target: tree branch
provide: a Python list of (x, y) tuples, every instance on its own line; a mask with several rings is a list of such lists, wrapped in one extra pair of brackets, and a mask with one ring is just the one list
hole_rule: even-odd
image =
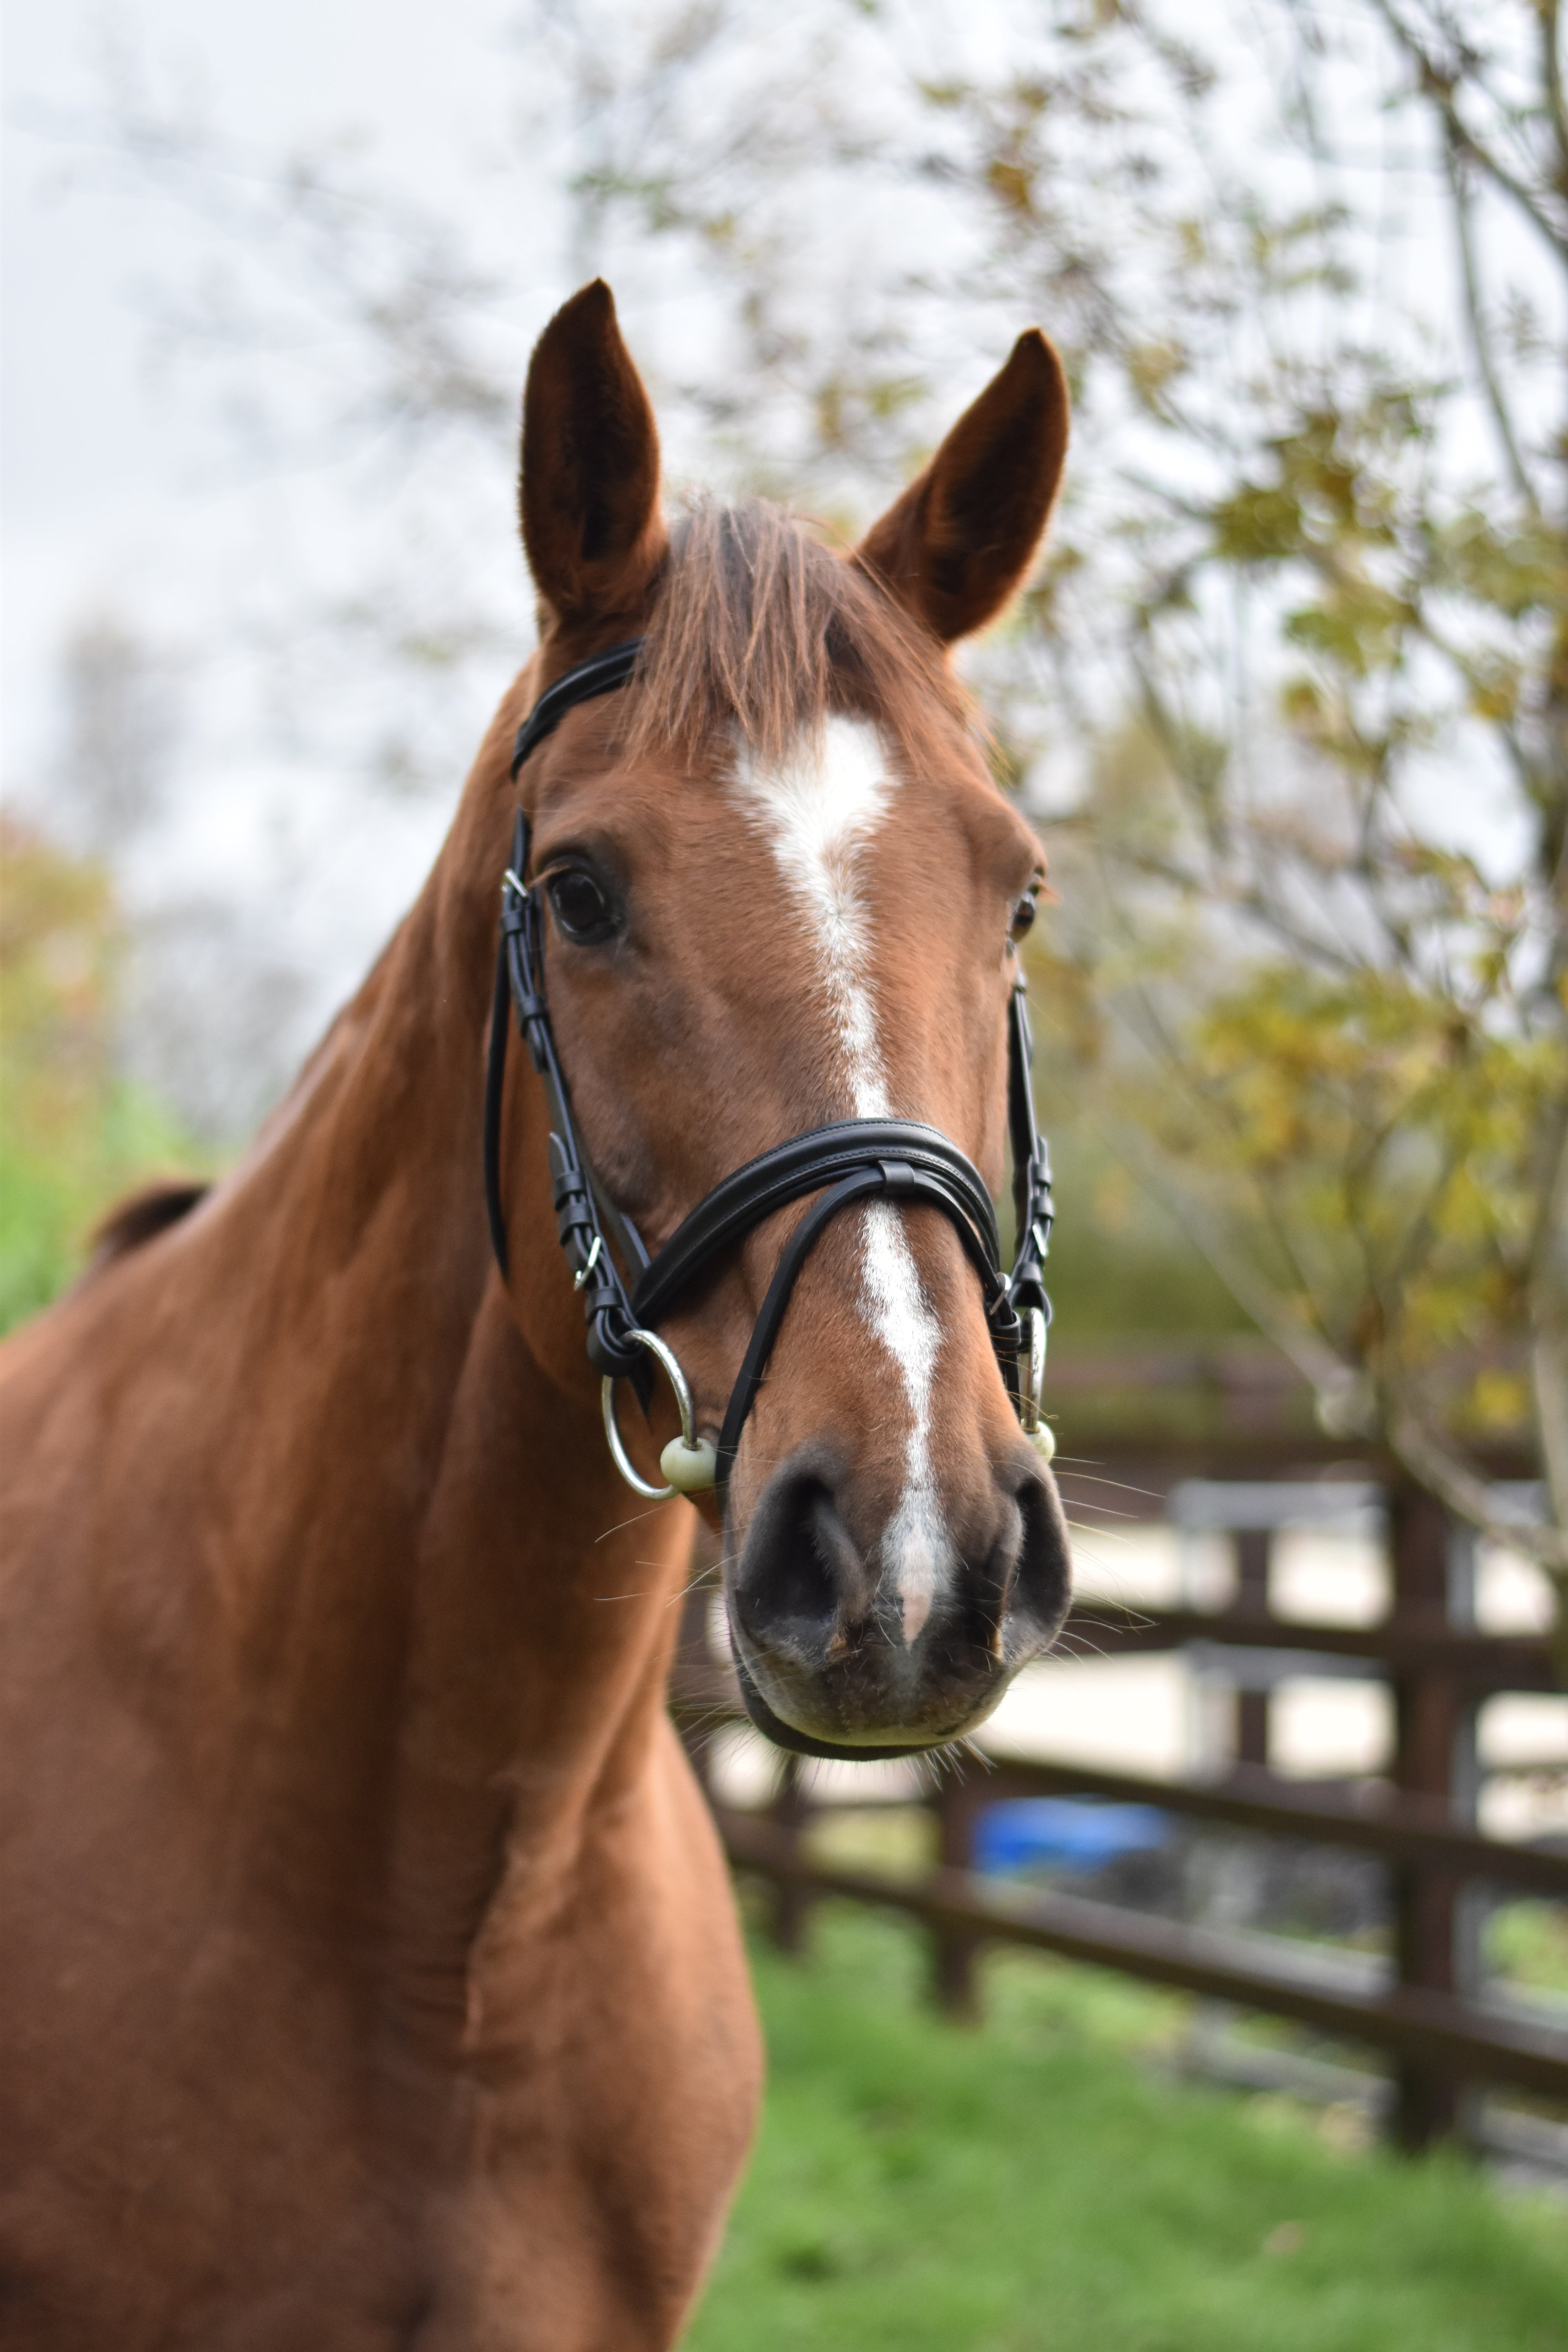
[(1134, 1131), (1121, 1130), (1120, 1138), (1106, 1138), (1118, 1157), (1132, 1164), (1141, 1181), (1161, 1201), (1243, 1309), (1296, 1368), (1314, 1391), (1326, 1425), (1350, 1434), (1358, 1416), (1343, 1411), (1347, 1398), (1363, 1394), (1366, 1383), (1330, 1346), (1306, 1328), (1281, 1304), (1270, 1286), (1229, 1243), (1217, 1220), (1200, 1208), (1184, 1188), (1170, 1182), (1155, 1154)]
[(1408, 1408), (1397, 1407), (1390, 1413), (1387, 1433), (1392, 1450), (1417, 1481), (1456, 1515), (1488, 1539), (1523, 1554), (1547, 1571), (1560, 1584), (1568, 1581), (1568, 1533), (1553, 1526), (1533, 1522), (1498, 1507), (1490, 1483), (1467, 1466), (1426, 1422)]
[(1564, 99), (1559, 48), (1560, 0), (1543, 0), (1540, 11), (1542, 77), (1549, 115), (1557, 144), (1560, 184), (1563, 194), (1568, 197), (1568, 105)]
[(1445, 137), (1446, 171), (1452, 199), (1464, 296), (1464, 309), (1479, 375), (1506, 461), (1519, 494), (1538, 520), (1542, 508), (1524, 460), (1492, 358), (1480, 300), (1476, 265), (1470, 196), (1452, 129)]
[(1510, 169), (1465, 123), (1455, 97), (1458, 75), (1445, 69), (1405, 23), (1388, 0), (1373, 0), (1373, 5), (1396, 43), (1416, 68), (1419, 94), (1436, 107), (1454, 144), (1516, 205), (1563, 261), (1568, 262), (1568, 236), (1543, 208), (1533, 190)]
[[(1150, 1144), (1146, 1151), (1147, 1181), (1163, 1197), (1237, 1301), (1286, 1353), (1317, 1391), (1321, 1409), (1331, 1396), (1341, 1398), (1359, 1378), (1343, 1361), (1326, 1337), (1315, 1339), (1225, 1236), (1220, 1222), (1207, 1210), (1199, 1211), (1188, 1193), (1162, 1175), (1158, 1147)], [(1129, 1013), (1120, 1015), (1124, 1028), (1146, 1055), (1163, 1062), (1168, 1081), (1209, 1127), (1235, 1147), (1244, 1141), (1244, 1129), (1232, 1105), (1198, 1079), (1145, 986), (1133, 992), (1146, 1028), (1142, 1031)], [(1246, 1176), (1260, 1218), (1302, 1297), (1315, 1307), (1320, 1286), (1299, 1245), (1299, 1234), (1280, 1212), (1269, 1183), (1253, 1170)], [(1176, 1205), (1181, 1199), (1188, 1202), (1190, 1215)]]

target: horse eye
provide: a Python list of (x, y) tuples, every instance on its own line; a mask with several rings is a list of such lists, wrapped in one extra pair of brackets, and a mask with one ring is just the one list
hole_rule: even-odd
[(591, 875), (579, 868), (569, 868), (550, 878), (547, 886), (553, 910), (560, 927), (569, 939), (580, 943), (595, 943), (610, 937), (616, 927), (614, 911), (603, 889)]
[(1016, 940), (1020, 939), (1032, 928), (1037, 913), (1037, 889), (1032, 886), (1018, 901), (1014, 910), (1010, 929), (1010, 937)]

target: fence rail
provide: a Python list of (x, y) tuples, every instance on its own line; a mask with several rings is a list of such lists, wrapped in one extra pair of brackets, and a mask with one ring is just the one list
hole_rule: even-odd
[[(1068, 1646), (1104, 1656), (1163, 1652), (1199, 1643), (1255, 1651), (1260, 1648), (1332, 1659), (1366, 1661), (1375, 1670), (1450, 1677), (1476, 1696), (1499, 1691), (1542, 1692), (1560, 1689), (1549, 1644), (1542, 1638), (1471, 1633), (1442, 1623), (1383, 1623), (1363, 1627), (1305, 1622), (1233, 1611), (1208, 1612), (1194, 1609), (1156, 1608), (1121, 1612), (1100, 1604), (1071, 1612), (1061, 1639)], [(1299, 1674), (1312, 1670), (1298, 1656), (1293, 1670)]]
[(1420, 2065), (1439, 2058), (1468, 2076), (1568, 2100), (1568, 2032), (1554, 2032), (1445, 1994), (1396, 1984), (1370, 1990), (1332, 1981), (1318, 1955), (1284, 1950), (1264, 1957), (1253, 1948), (1264, 1939), (1247, 1938), (1246, 1958), (1238, 1957), (1238, 1938), (1131, 1913), (1114, 1906), (1051, 1892), (1015, 1903), (964, 1871), (940, 1865), (912, 1883), (811, 1858), (799, 1834), (753, 1814), (719, 1808), (716, 1818), (731, 1861), (797, 1895), (833, 1896), (901, 1911), (973, 1948), (988, 1941), (1011, 1943), (1120, 1970), (1159, 1983), (1290, 2018), (1330, 2034), (1374, 2045)]
[(1091, 1794), (1256, 1832), (1368, 1853), (1389, 1864), (1411, 1863), (1443, 1868), (1471, 1882), (1519, 1888), (1568, 1902), (1568, 1851), (1493, 1839), (1451, 1823), (1440, 1809), (1373, 1789), (1351, 1794), (1304, 1789), (1256, 1768), (1233, 1768), (1221, 1781), (1203, 1782), (1136, 1775), (1091, 1765), (998, 1757), (963, 1784), (982, 1805), (1022, 1796)]

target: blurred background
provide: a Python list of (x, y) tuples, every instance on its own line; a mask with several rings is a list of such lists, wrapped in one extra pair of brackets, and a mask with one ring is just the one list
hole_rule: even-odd
[[(1546, 1856), (1568, 1850), (1568, 1724), (1556, 1604), (1568, 1568), (1568, 138), (1557, 0), (807, 1), (523, 0), (278, 0), (266, 11), (9, 0), (5, 16), (5, 671), (0, 1325), (37, 1310), (79, 1267), (95, 1217), (140, 1178), (230, 1160), (417, 888), (495, 699), (532, 642), (513, 507), (519, 392), (532, 339), (565, 294), (602, 272), (656, 400), (671, 486), (780, 495), (844, 535), (879, 511), (1032, 321), (1061, 346), (1077, 404), (1068, 489), (1035, 583), (964, 665), (995, 724), (996, 772), (1041, 831), (1056, 891), (1030, 946), (1041, 1108), (1059, 1169), (1050, 1401), (1079, 1546), (1073, 1655), (1026, 1675), (994, 1729), (993, 1757), (1078, 1771), (1067, 1815), (943, 1807), (928, 1787), (793, 1775), (731, 1726), (700, 1594), (688, 1630), (688, 1727), (716, 1796), (827, 1863), (910, 1874), (933, 1860), (1170, 1921), (1307, 1945), (1560, 2030), (1568, 1928), (1545, 1876), (1505, 1897), (1226, 1825), (1094, 1815), (1125, 1779), (1392, 1802)], [(762, 1956), (777, 2085), (758, 2173), (694, 2342), (1020, 2345), (1545, 2344), (1568, 2319), (1548, 2223), (1368, 2153), (1374, 2134), (1466, 2144), (1534, 2187), (1567, 2177), (1560, 2099), (1529, 2096), (1489, 2122), (1463, 2082), (1425, 2091), (1349, 2051), (1015, 1952), (987, 1998), (938, 1950), (950, 2008), (986, 2010), (984, 2048), (897, 2006), (925, 1964), (901, 1931), (828, 1909), (809, 1980)], [(1484, 1646), (1432, 1696), (1373, 1631), (1393, 1622)], [(1060, 2102), (1100, 2152), (1087, 2205), (1047, 2122)], [(993, 2112), (964, 2105), (963, 2078), (1036, 2085)], [(1041, 2179), (1075, 2215), (1042, 2252)], [(900, 2018), (879, 2060), (854, 2002)], [(1167, 2152), (1136, 2193), (1125, 2175), (1154, 2134)]]

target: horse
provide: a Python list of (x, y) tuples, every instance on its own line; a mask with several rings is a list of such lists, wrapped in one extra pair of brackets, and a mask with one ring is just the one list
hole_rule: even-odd
[[(1033, 330), (862, 543), (852, 551), (760, 502), (664, 518), (656, 423), (600, 281), (559, 310), (533, 351), (523, 399), (520, 517), (538, 604), (539, 646), (500, 702), (418, 900), (240, 1162), (221, 1181), (129, 1203), (76, 1287), (0, 1350), (3, 1448), (0, 2260), (6, 2345), (58, 2352), (638, 2352), (675, 2342), (714, 2254), (755, 2124), (763, 2063), (738, 1925), (716, 1829), (663, 1700), (696, 1513), (721, 1538), (731, 1642), (753, 1717), (781, 1740), (818, 1753), (914, 1753), (963, 1737), (1058, 1632), (1068, 1603), (1068, 1541), (1050, 1473), (1018, 1410), (1029, 1357), (980, 1227), (1005, 1175), (1020, 937), (1044, 877), (1039, 845), (994, 781), (949, 649), (1002, 609), (1033, 561), (1063, 467), (1068, 404), (1058, 355)], [(729, 1204), (653, 1318), (631, 1328), (626, 1302), (710, 1197)], [(721, 1463), (725, 1415), (783, 1268), (790, 1290)], [(786, 1181), (724, 1186), (804, 1137)]]

